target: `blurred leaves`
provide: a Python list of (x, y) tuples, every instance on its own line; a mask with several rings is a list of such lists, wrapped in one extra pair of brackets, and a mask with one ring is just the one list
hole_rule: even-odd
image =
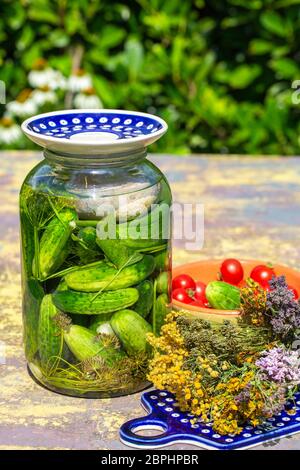
[[(51, 67), (60, 70), (67, 78), (78, 66), (92, 76), (95, 90), (105, 107), (135, 109), (158, 114), (168, 121), (170, 131), (151, 150), (181, 153), (194, 152), (207, 152), (267, 154), (298, 154), (299, 116), (299, 105), (293, 104), (291, 83), (300, 78), (300, 27), (299, 0), (171, 0), (132, 0), (128, 2), (101, 0), (27, 0), (2, 0), (0, 22), (0, 79), (6, 82), (8, 101), (15, 99), (24, 88), (28, 87), (27, 76), (36, 60), (44, 57)], [(78, 45), (83, 47), (83, 56), (78, 58), (74, 52)], [(62, 100), (59, 107), (65, 107)], [(2, 105), (2, 114), (6, 111)]]
[(136, 81), (142, 68), (144, 56), (144, 53), (142, 43), (138, 41), (138, 39), (133, 38), (128, 40), (125, 44), (124, 55), (124, 62), (125, 66), (128, 71), (128, 77), (131, 82)]

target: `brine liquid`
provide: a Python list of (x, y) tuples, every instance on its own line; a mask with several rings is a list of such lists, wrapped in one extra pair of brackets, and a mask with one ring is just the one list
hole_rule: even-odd
[[(129, 192), (120, 202), (119, 195), (98, 193), (90, 189), (86, 194), (51, 191), (41, 185), (36, 189), (24, 183), (21, 191), (20, 205), (22, 256), (23, 313), (25, 351), (29, 367), (35, 378), (50, 389), (71, 395), (101, 397), (114, 396), (136, 392), (147, 386), (147, 365), (152, 350), (138, 339), (146, 337), (151, 329), (157, 335), (168, 310), (171, 266), (170, 242), (164, 231), (170, 219), (162, 223), (162, 216), (158, 215), (161, 207), (170, 205), (170, 194), (163, 179), (159, 184)], [(108, 219), (104, 209), (108, 206), (114, 207), (116, 238), (111, 238), (111, 243), (101, 243), (101, 231)], [(133, 320), (139, 314), (138, 321), (123, 322), (122, 315), (117, 316), (123, 331), (115, 327), (112, 319), (115, 313), (130, 309)], [(145, 227), (149, 228), (149, 239), (139, 238)], [(80, 274), (84, 266), (88, 269), (86, 278)], [(135, 327), (139, 333), (139, 338), (135, 338)], [(124, 300), (124, 288), (128, 295)], [(128, 274), (133, 272), (132, 281)]]

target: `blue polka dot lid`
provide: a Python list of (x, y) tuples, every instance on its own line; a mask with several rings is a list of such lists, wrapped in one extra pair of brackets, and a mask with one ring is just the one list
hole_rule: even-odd
[(149, 114), (131, 111), (100, 109), (102, 110), (67, 110), (41, 114), (25, 120), (22, 125), (22, 130), (32, 141), (45, 148), (57, 152), (91, 155), (128, 152), (144, 148), (159, 139), (167, 130), (167, 123), (159, 117)]

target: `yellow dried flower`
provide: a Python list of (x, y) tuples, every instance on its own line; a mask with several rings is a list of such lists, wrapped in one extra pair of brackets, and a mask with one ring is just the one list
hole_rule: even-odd
[(211, 377), (216, 378), (219, 376), (219, 372), (215, 370), (212, 370), (210, 373)]
[[(198, 354), (195, 345), (193, 351), (185, 340), (178, 325), (184, 325), (184, 322), (176, 322), (181, 313), (169, 314), (166, 322), (162, 328), (160, 337), (156, 337), (152, 334), (148, 334), (148, 340), (153, 349), (153, 356), (150, 362), (148, 378), (159, 389), (166, 389), (174, 394), (179, 407), (183, 411), (188, 411), (205, 422), (212, 421), (214, 430), (222, 435), (230, 433), (236, 434), (242, 431), (241, 424), (247, 421), (254, 425), (258, 425), (266, 414), (265, 407), (265, 397), (267, 392), (271, 396), (272, 390), (264, 389), (268, 386), (263, 383), (257, 384), (255, 364), (257, 353), (246, 350), (236, 354), (236, 359), (222, 360), (215, 357), (213, 353), (208, 357)], [(247, 399), (241, 398), (245, 390), (247, 390)], [(252, 321), (257, 321), (257, 317), (252, 317)]]

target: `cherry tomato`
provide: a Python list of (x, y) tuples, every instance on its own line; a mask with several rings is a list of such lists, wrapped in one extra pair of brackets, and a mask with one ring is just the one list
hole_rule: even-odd
[(288, 286), (288, 289), (292, 291), (294, 295), (294, 300), (298, 300), (299, 299), (299, 295), (297, 290), (293, 287), (292, 286)]
[(254, 267), (252, 271), (251, 272), (250, 277), (264, 288), (268, 287), (269, 286), (269, 282), (275, 274), (274, 269), (265, 265), (259, 265), (255, 267)]
[(196, 281), (196, 286), (194, 294), (194, 299), (203, 303), (204, 305), (208, 303), (205, 293), (206, 288), (206, 284), (200, 281)]
[(172, 293), (172, 297), (173, 299), (183, 303), (189, 304), (193, 302), (193, 300), (188, 294), (184, 288), (176, 288)]
[(180, 288), (186, 289), (190, 289), (195, 290), (196, 286), (195, 282), (192, 277), (186, 274), (182, 274), (175, 277), (172, 282), (172, 289), (174, 290)]
[(224, 260), (221, 266), (220, 270), (222, 278), (223, 281), (234, 285), (237, 285), (242, 281), (244, 274), (243, 268), (241, 264), (238, 260), (234, 259), (228, 259)]

